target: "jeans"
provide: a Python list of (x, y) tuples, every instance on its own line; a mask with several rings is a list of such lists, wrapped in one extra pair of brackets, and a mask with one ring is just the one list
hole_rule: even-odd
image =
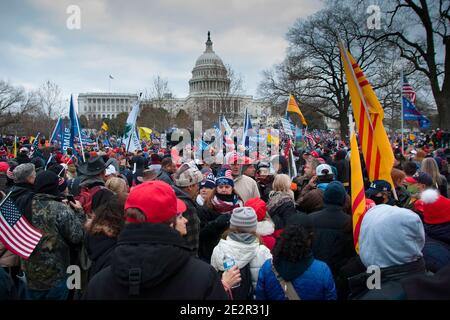
[(37, 290), (29, 289), (28, 287), (28, 291), (27, 293), (28, 297), (27, 300), (67, 300), (68, 294), (69, 294), (69, 290), (66, 283), (66, 279), (64, 279), (58, 284), (54, 287), (48, 290)]

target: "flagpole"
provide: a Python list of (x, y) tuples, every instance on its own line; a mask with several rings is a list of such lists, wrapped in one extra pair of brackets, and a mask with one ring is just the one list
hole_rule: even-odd
[[(79, 124), (77, 112), (75, 110), (75, 105), (74, 107), (74, 113), (75, 119), (79, 134), (81, 148), (83, 160), (83, 162), (86, 162), (85, 157), (83, 145), (82, 136), (81, 130)], [(78, 99), (77, 101), (77, 107), (78, 105)]]
[(404, 154), (404, 121), (403, 98), (403, 84), (404, 86), (403, 79), (403, 72), (401, 69), (400, 74), (400, 92), (401, 110), (401, 142), (402, 154)]

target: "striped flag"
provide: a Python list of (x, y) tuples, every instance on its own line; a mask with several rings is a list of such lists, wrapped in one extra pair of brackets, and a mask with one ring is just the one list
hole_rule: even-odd
[(42, 237), (42, 233), (38, 230), (31, 226), (25, 218), (19, 211), (9, 195), (4, 200), (0, 206), (0, 239), (7, 249), (17, 255), (27, 260), (33, 252)]
[(403, 79), (402, 95), (415, 105), (416, 103), (416, 93), (412, 86), (408, 83), (406, 76), (404, 76)]
[(370, 181), (379, 180), (383, 180), (388, 181), (394, 188), (391, 177), (391, 172), (394, 162), (394, 156), (387, 134), (383, 125), (384, 111), (373, 90), (366, 78), (362, 70), (348, 51), (341, 45), (340, 50), (350, 94), (354, 118), (356, 123), (357, 131), (367, 170)]
[(364, 184), (360, 159), (358, 144), (356, 139), (356, 135), (354, 132), (351, 138), (351, 189), (352, 211), (352, 219), (354, 242), (356, 252), (359, 254), (359, 245), (358, 241), (359, 237), (361, 223), (365, 210), (365, 195)]

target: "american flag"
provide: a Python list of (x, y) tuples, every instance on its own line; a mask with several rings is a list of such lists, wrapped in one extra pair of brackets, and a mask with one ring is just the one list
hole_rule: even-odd
[(415, 105), (416, 103), (416, 93), (412, 86), (409, 84), (405, 76), (403, 80), (402, 95), (405, 97), (411, 102)]
[(4, 201), (0, 204), (0, 240), (8, 250), (27, 260), (32, 253), (42, 237), (42, 233), (38, 230), (31, 226), (25, 218), (19, 211), (12, 199), (8, 195)]

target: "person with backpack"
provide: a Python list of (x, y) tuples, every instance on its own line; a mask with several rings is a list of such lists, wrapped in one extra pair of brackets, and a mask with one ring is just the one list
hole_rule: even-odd
[(186, 209), (184, 202), (176, 197), (174, 190), (167, 183), (160, 181), (147, 181), (133, 188), (128, 197), (125, 204), (125, 226), (118, 237), (117, 245), (112, 254), (111, 265), (98, 273), (91, 279), (82, 299), (89, 300), (156, 299), (161, 300), (224, 300), (228, 298), (225, 291), (218, 273), (208, 264), (192, 256), (190, 248), (182, 237), (187, 233), (186, 225), (187, 221), (182, 214)]
[(240, 270), (241, 274), (241, 283), (239, 287), (232, 289), (232, 295), (235, 300), (250, 300), (254, 299), (254, 292), (258, 278), (259, 270), (266, 260), (273, 258), (269, 249), (261, 243), (256, 233), (257, 223), (257, 216), (253, 208), (247, 207), (240, 207), (234, 209), (230, 219), (230, 227), (227, 235), (225, 239), (221, 239), (217, 246), (214, 248), (211, 260), (211, 264), (216, 270), (221, 272), (225, 271), (224, 260), (228, 257), (234, 259)]
[(260, 270), (256, 290), (256, 300), (336, 300), (337, 297), (335, 285), (332, 274), (327, 264), (314, 258), (311, 248), (312, 233), (308, 232), (303, 226), (297, 224), (286, 227), (278, 239), (273, 250), (273, 259), (267, 260)]
[(76, 191), (75, 197), (81, 204), (85, 213), (88, 215), (92, 215), (92, 198), (95, 193), (105, 187), (105, 172), (106, 166), (104, 161), (102, 157), (97, 156), (89, 158), (87, 162), (78, 167), (79, 177), (75, 178), (79, 180), (79, 188), (78, 192)]

